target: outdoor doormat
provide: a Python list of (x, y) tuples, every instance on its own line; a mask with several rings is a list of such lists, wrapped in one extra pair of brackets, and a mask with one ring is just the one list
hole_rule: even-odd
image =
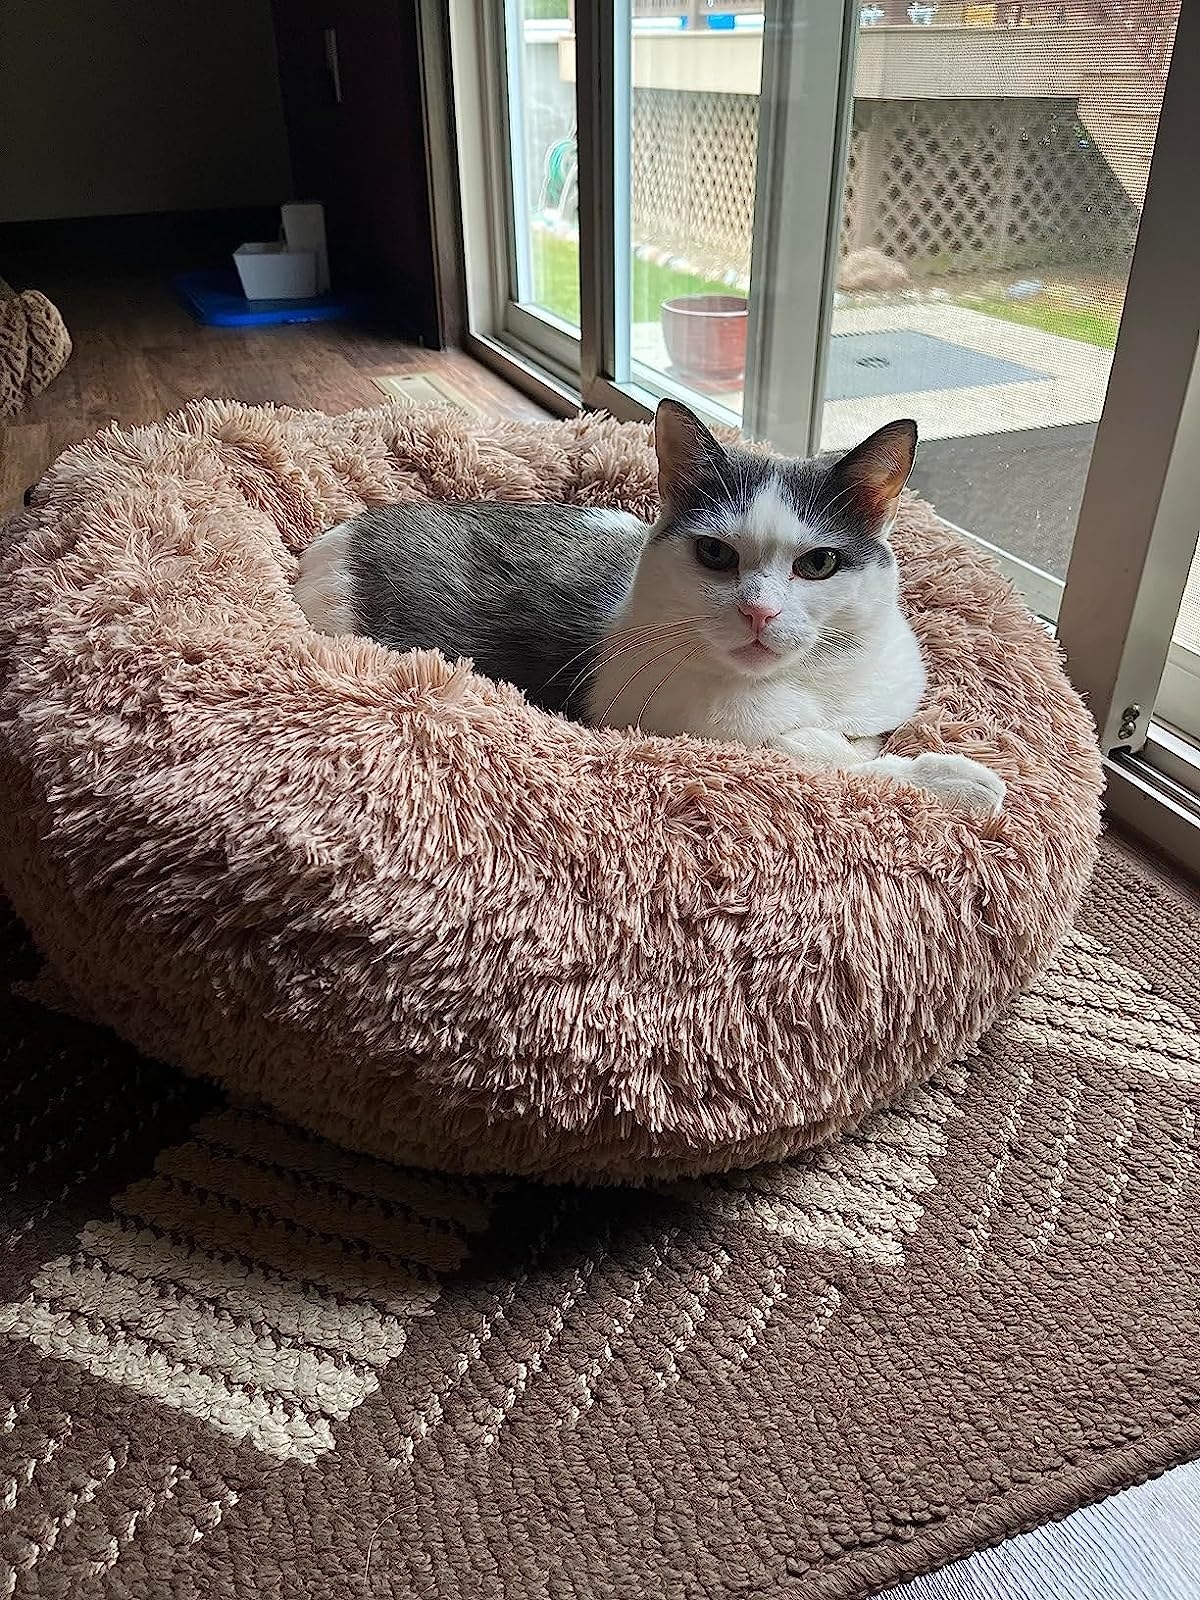
[(377, 376), (372, 380), (379, 389), (391, 399), (415, 408), (433, 404), (448, 404), (473, 415), (482, 415), (481, 407), (467, 397), (453, 384), (439, 375), (427, 372)]
[(830, 401), (1048, 380), (1053, 374), (1027, 367), (955, 342), (914, 330), (900, 329), (837, 333), (830, 339), (825, 398)]
[[(139, 1059), (110, 1037), (14, 999), (5, 1020), (4, 1227), (9, 1250), (0, 1308), (0, 1595), (24, 1597), (483, 1597), (487, 1600), (708, 1600), (859, 1596), (992, 1543), (1200, 1452), (1200, 1180), (1194, 1158), (1200, 1095), (1200, 912), (1127, 847), (1108, 843), (1082, 922), (1053, 972), (1017, 1003), (974, 1058), (876, 1116), (856, 1137), (788, 1165), (649, 1192), (560, 1190), (438, 1179), (348, 1154)], [(24, 959), (13, 929), (7, 967)]]

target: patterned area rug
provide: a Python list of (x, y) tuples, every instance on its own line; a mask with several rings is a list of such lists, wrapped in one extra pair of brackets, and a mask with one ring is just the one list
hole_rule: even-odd
[[(856, 1137), (792, 1165), (652, 1192), (575, 1191), (443, 1180), (356, 1157), (138, 1059), (111, 1038), (13, 1000), (5, 1019), (4, 1232), (9, 1252), (0, 1287), (0, 1596), (479, 1596), (491, 1600), (683, 1600), (857, 1597), (990, 1543), (1200, 1452), (1200, 1188), (1195, 1161), (1200, 1088), (1200, 913), (1126, 847), (1108, 844), (1081, 926), (1056, 967), (986, 1040), (977, 1057), (876, 1116)], [(12, 930), (8, 968), (26, 959)]]

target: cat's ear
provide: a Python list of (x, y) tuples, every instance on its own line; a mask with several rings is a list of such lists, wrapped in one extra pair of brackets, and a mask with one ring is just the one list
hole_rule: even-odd
[(726, 477), (727, 457), (725, 451), (710, 431), (690, 409), (674, 399), (663, 399), (659, 404), (654, 418), (653, 435), (658, 464), (658, 483), (660, 498), (666, 510), (679, 512), (694, 500), (712, 501), (714, 488), (722, 487)]
[(900, 495), (913, 469), (918, 434), (916, 422), (911, 419), (901, 419), (886, 424), (836, 462), (830, 472), (828, 504), (833, 505), (835, 496), (841, 496), (837, 504), (849, 506), (874, 532), (882, 533), (895, 517)]

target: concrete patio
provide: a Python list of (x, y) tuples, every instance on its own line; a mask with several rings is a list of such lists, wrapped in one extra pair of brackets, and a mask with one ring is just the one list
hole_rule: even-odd
[[(924, 440), (958, 439), (986, 434), (1020, 432), (1080, 423), (1094, 424), (1100, 416), (1111, 363), (1111, 351), (949, 303), (898, 300), (893, 303), (835, 308), (832, 336), (913, 332), (1039, 374), (1025, 381), (939, 387), (937, 367), (931, 363), (921, 386), (826, 402), (821, 446), (832, 449), (846, 448), (899, 414), (915, 417)], [(672, 372), (659, 322), (636, 324), (631, 332), (633, 357), (660, 374)], [(710, 396), (739, 414), (743, 403), (740, 387)]]

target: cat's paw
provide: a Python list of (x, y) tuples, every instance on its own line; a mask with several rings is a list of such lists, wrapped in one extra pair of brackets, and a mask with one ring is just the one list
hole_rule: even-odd
[(955, 754), (926, 752), (913, 758), (910, 781), (939, 797), (954, 809), (978, 815), (995, 816), (1000, 814), (1006, 795), (1006, 785), (999, 775), (975, 760)]

